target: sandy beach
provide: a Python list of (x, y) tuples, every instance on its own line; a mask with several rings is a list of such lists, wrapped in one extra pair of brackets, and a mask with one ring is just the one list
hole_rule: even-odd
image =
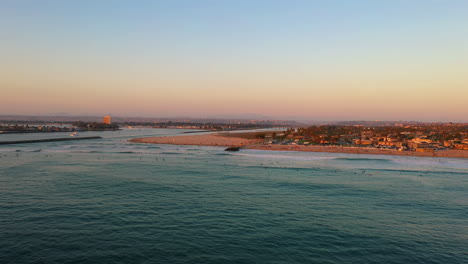
[(203, 135), (178, 136), (158, 137), (138, 138), (130, 140), (131, 142), (144, 143), (162, 144), (185, 145), (192, 145), (215, 146), (222, 146), (226, 147), (237, 146), (249, 146), (258, 144), (263, 141), (259, 139), (249, 139), (234, 137), (226, 137), (219, 134), (207, 134)]
[(263, 144), (263, 139), (249, 139), (231, 136), (227, 137), (222, 134), (208, 134), (206, 135), (174, 136), (162, 137), (152, 137), (131, 139), (130, 142), (141, 143), (163, 144), (184, 145), (220, 146), (225, 147), (239, 146), (243, 148), (250, 149), (268, 150), (277, 151), (293, 151), (316, 152), (346, 153), (355, 154), (393, 155), (404, 156), (440, 157), (451, 158), (468, 158), (468, 151), (462, 150), (439, 150), (431, 152), (399, 151), (395, 150), (360, 147), (323, 146), (284, 145), (269, 145)]

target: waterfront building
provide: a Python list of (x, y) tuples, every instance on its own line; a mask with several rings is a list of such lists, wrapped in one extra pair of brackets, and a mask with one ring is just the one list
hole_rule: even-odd
[(107, 124), (111, 124), (111, 118), (108, 114), (107, 116), (104, 116), (103, 121), (103, 123)]

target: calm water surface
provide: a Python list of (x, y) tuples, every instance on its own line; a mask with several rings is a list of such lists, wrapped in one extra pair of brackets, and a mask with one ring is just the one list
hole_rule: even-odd
[[(243, 150), (237, 153), (228, 153), (217, 147), (156, 145), (129, 143), (127, 139), (136, 137), (180, 134), (184, 130), (144, 129), (127, 129), (113, 132), (84, 132), (82, 136), (101, 135), (103, 139), (94, 140), (11, 145), (0, 146), (0, 263), (468, 263), (468, 160), (454, 159), (323, 153), (272, 152), (256, 150)], [(56, 137), (67, 137), (69, 133), (53, 134), (0, 135), (0, 141), (8, 140)]]

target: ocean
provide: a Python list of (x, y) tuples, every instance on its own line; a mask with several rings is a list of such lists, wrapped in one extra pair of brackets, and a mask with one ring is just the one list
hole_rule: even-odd
[[(225, 152), (223, 147), (160, 145), (131, 143), (126, 140), (136, 137), (182, 135), (185, 130), (139, 128), (105, 132), (81, 132), (81, 136), (102, 136), (103, 139), (0, 146), (0, 263), (331, 263), (468, 263), (468, 161), (464, 159), (321, 153), (245, 150), (238, 152)], [(0, 141), (57, 137), (67, 137), (69, 133), (0, 135)]]

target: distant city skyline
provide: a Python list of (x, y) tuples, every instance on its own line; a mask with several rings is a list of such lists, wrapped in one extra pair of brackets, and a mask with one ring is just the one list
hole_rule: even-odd
[(61, 113), (72, 115), (167, 117), (226, 117), (239, 118), (250, 116), (296, 120), (406, 120), (467, 122), (468, 74), (468, 1), (399, 1), (154, 1), (114, 1), (110, 2), (88, 1), (46, 1), (1, 1), (0, 6), (0, 32), (3, 36), (0, 45), (0, 88), (1, 94), (0, 115), (50, 115)]

